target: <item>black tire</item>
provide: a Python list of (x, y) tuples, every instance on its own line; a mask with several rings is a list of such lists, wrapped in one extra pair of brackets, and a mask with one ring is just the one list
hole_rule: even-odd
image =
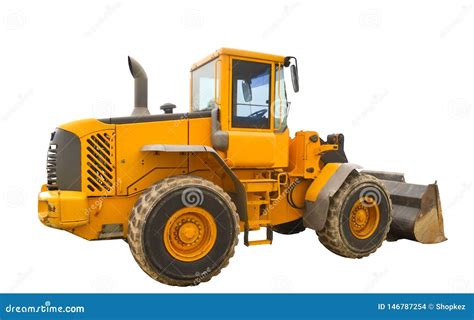
[(302, 219), (299, 219), (292, 221), (278, 225), (276, 225), (272, 227), (273, 231), (274, 231), (281, 234), (290, 235), (299, 233), (305, 230)]
[[(239, 226), (239, 221), (235, 206), (228, 194), (218, 186), (209, 181), (199, 177), (183, 175), (167, 178), (153, 185), (140, 196), (132, 210), (129, 221), (128, 241), (132, 254), (140, 267), (152, 278), (165, 284), (179, 286), (191, 286), (208, 281), (214, 276), (220, 273), (221, 269), (228, 265), (229, 260), (234, 254), (234, 248), (238, 242)], [(186, 190), (193, 190), (198, 192), (197, 196), (201, 196), (201, 201), (195, 202), (196, 206), (204, 209), (211, 214), (215, 222), (217, 233), (216, 240), (208, 253), (203, 257), (194, 261), (184, 261), (177, 259), (169, 253), (165, 245), (163, 236), (165, 227), (169, 217), (178, 210), (189, 206), (182, 198)]]
[[(361, 258), (369, 255), (378, 249), (386, 238), (390, 228), (392, 207), (388, 191), (381, 181), (372, 176), (364, 174), (359, 174), (355, 172), (348, 177), (341, 187), (331, 199), (326, 223), (322, 230), (317, 233), (320, 242), (329, 250), (341, 256), (351, 258)], [(367, 196), (370, 192), (378, 204), (380, 215), (379, 223), (372, 235), (365, 239), (356, 238), (353, 233), (349, 224), (351, 222), (349, 218), (352, 207), (357, 200), (361, 199), (364, 192)]]

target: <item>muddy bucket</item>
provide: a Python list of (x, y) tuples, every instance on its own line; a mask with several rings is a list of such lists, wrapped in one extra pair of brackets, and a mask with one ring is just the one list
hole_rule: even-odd
[(377, 171), (362, 171), (361, 173), (369, 174), (381, 180), (388, 189), (392, 203), (392, 221), (387, 240), (392, 241), (400, 239), (408, 239), (426, 244), (437, 243), (447, 240), (444, 234), (444, 227), (438, 187), (436, 183), (427, 185), (422, 185), (406, 183), (403, 174)]

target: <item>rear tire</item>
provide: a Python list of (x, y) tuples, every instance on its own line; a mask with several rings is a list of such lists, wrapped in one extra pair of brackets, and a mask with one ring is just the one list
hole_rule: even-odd
[(129, 221), (128, 241), (132, 254), (139, 265), (149, 276), (158, 281), (169, 285), (182, 286), (191, 286), (208, 281), (214, 276), (220, 273), (221, 269), (228, 265), (229, 260), (234, 254), (234, 249), (238, 241), (239, 227), (239, 221), (235, 206), (230, 197), (223, 189), (209, 181), (199, 177), (183, 175), (167, 178), (153, 185), (142, 194), (133, 208)]
[(386, 238), (389, 231), (391, 220), (391, 202), (389, 197), (389, 193), (381, 181), (372, 176), (363, 174), (353, 173), (346, 180), (341, 187), (331, 199), (327, 219), (325, 225), (321, 231), (316, 232), (321, 243), (332, 252), (344, 257), (353, 258), (361, 258), (369, 255), (378, 249)]

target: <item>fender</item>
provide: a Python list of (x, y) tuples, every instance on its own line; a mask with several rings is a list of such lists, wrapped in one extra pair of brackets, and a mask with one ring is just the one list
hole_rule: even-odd
[(327, 217), (331, 197), (336, 193), (350, 174), (361, 167), (355, 164), (345, 163), (328, 163), (323, 168), (318, 176), (311, 184), (306, 192), (305, 199), (305, 208), (303, 216), (303, 222), (304, 226), (319, 232), (324, 227)]
[(233, 183), (236, 196), (235, 198), (236, 202), (237, 210), (240, 220), (246, 223), (248, 222), (247, 211), (247, 201), (245, 188), (238, 178), (235, 174), (220, 156), (212, 147), (201, 145), (183, 145), (161, 144), (142, 145), (141, 152), (164, 152), (187, 153), (209, 153), (215, 161), (216, 166), (222, 169), (231, 180)]

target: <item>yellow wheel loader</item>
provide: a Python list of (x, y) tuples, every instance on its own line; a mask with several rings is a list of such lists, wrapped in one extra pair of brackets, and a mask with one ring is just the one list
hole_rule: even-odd
[[(299, 131), (290, 138), (287, 122), (289, 107), (284, 73), (288, 68), (294, 93), (299, 91), (297, 58), (223, 48), (192, 66), (190, 112), (173, 114), (174, 104), (168, 103), (161, 106), (164, 114), (150, 115), (147, 105), (147, 74), (138, 62), (129, 57), (128, 62), (135, 86), (134, 109), (131, 116), (102, 119), (89, 119), (71, 122), (60, 126), (52, 133), (47, 154), (47, 183), (42, 186), (38, 201), (39, 220), (47, 226), (64, 230), (88, 240), (126, 239), (137, 263), (151, 278), (170, 285), (187, 286), (207, 281), (228, 264), (242, 231), (245, 246), (271, 244), (273, 232), (295, 234), (308, 228), (314, 230), (322, 244), (342, 257), (359, 258), (372, 254), (386, 240), (409, 239), (423, 243), (437, 243), (445, 240), (438, 188), (436, 183), (426, 186), (406, 183), (403, 174), (363, 170), (360, 166), (349, 163), (344, 152), (344, 135), (332, 134), (324, 138), (314, 131)], [(251, 239), (251, 232), (266, 227), (266, 239)]]

